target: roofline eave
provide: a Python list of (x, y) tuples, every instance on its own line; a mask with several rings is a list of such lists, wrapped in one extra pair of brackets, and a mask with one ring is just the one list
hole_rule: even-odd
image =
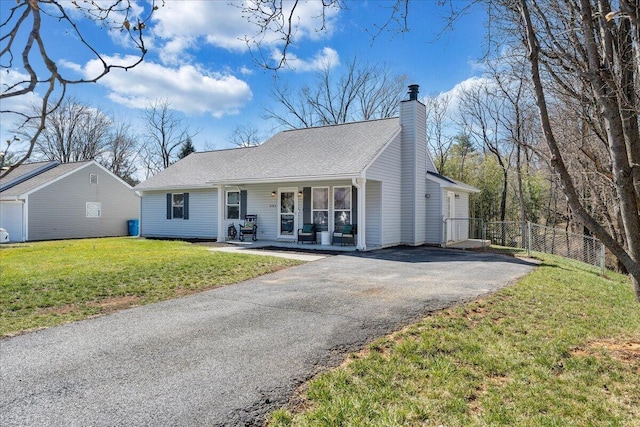
[(168, 186), (164, 186), (144, 188), (139, 188), (133, 187), (132, 190), (136, 192), (141, 193), (155, 191), (177, 191), (175, 190), (181, 191), (190, 190), (197, 189), (195, 190), (202, 189), (211, 189), (216, 187), (214, 185), (202, 184), (194, 184), (192, 185)]
[(358, 173), (331, 175), (298, 176), (285, 177), (263, 178), (236, 179), (217, 181), (209, 181), (206, 183), (212, 186), (221, 185), (238, 185), (253, 184), (270, 183), (268, 184), (277, 183), (286, 183), (295, 182), (316, 181), (341, 180), (350, 180), (353, 178), (363, 177), (362, 171)]
[(471, 186), (467, 187), (455, 185), (451, 185), (447, 186), (448, 185), (442, 185), (442, 188), (450, 190), (455, 190), (468, 193), (474, 193), (476, 194), (481, 193), (481, 190)]

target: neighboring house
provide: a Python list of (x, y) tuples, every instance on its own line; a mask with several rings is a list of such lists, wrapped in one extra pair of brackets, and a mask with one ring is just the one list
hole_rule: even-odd
[(26, 241), (127, 235), (127, 220), (137, 219), (139, 215), (139, 198), (128, 184), (94, 161), (71, 163), (62, 163), (53, 161), (20, 165), (0, 180), (0, 226), (9, 232), (10, 241)]
[(315, 222), (318, 229), (332, 232), (348, 222), (357, 226), (357, 249), (365, 250), (402, 244), (417, 245), (443, 242), (444, 216), (467, 218), (469, 194), (480, 190), (439, 175), (428, 153), (426, 135), (426, 106), (417, 100), (418, 85), (411, 85), (408, 99), (400, 104), (400, 117), (280, 132), (260, 146), (193, 153), (134, 188), (141, 196), (141, 235), (151, 237), (200, 238), (226, 240), (228, 224), (241, 222), (246, 214), (258, 214), (258, 239), (295, 241), (298, 230), (305, 223)]

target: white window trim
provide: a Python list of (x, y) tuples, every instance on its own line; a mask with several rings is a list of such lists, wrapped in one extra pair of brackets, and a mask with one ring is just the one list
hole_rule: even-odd
[[(340, 186), (335, 186), (332, 188), (331, 207), (330, 224), (332, 229), (335, 231), (336, 224), (335, 223), (335, 215), (336, 211), (344, 211), (349, 212), (350, 224), (353, 224), (354, 219), (353, 218), (353, 188), (348, 185), (342, 185)], [(350, 209), (336, 209), (335, 204), (335, 195), (336, 189), (344, 189), (349, 187), (350, 191)]]
[[(320, 186), (318, 187), (311, 187), (311, 221), (313, 224), (315, 216), (315, 212), (327, 212), (327, 232), (330, 228), (331, 224), (331, 202), (330, 198), (332, 193), (329, 186)], [(327, 209), (313, 209), (314, 203), (314, 189), (327, 189)]]
[[(240, 220), (241, 206), (241, 191), (239, 190), (227, 190), (225, 193), (225, 219), (230, 220)], [(229, 210), (228, 208), (233, 206), (237, 206), (238, 208), (238, 218), (229, 218)], [(229, 193), (238, 193), (238, 203), (236, 204), (229, 204)]]
[[(172, 204), (171, 213), (172, 219), (183, 219), (184, 217), (184, 194), (186, 193), (172, 193)], [(174, 197), (176, 195), (182, 195), (183, 197), (182, 201), (182, 205), (176, 205)], [(181, 207), (182, 209), (182, 215), (178, 217), (179, 216), (175, 216), (174, 211), (175, 207)]]
[[(291, 240), (295, 240), (297, 233), (299, 218), (298, 219), (299, 207), (299, 203), (298, 199), (297, 194), (299, 190), (298, 187), (286, 187), (284, 188), (278, 188), (277, 193), (277, 210), (278, 214), (277, 221), (278, 219), (277, 230), (277, 238), (280, 239)], [(293, 201), (294, 201), (293, 212), (289, 213), (283, 213), (281, 204), (282, 198), (282, 193), (289, 193), (289, 192), (294, 194)], [(282, 215), (293, 215), (294, 224), (293, 225), (293, 230), (292, 234), (282, 234), (281, 225)]]
[[(101, 218), (101, 212), (102, 214), (101, 207), (101, 202), (86, 202), (86, 218)], [(96, 213), (95, 215), (91, 214), (95, 212)]]

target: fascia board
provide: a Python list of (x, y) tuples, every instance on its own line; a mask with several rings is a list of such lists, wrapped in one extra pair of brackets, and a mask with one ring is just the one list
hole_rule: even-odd
[(328, 175), (306, 176), (278, 177), (274, 178), (246, 179), (238, 179), (218, 181), (210, 181), (206, 184), (213, 185), (233, 185), (254, 184), (269, 183), (267, 184), (278, 183), (300, 182), (311, 181), (345, 180), (350, 180), (355, 177), (360, 177), (360, 174), (337, 175)]

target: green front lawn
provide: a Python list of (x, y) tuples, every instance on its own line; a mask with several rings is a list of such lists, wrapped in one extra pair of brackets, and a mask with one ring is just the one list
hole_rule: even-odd
[(12, 335), (29, 329), (48, 327), (132, 306), (160, 301), (248, 279), (300, 263), (296, 261), (272, 257), (212, 252), (204, 247), (178, 241), (167, 241), (126, 238), (104, 238), (19, 244), (0, 247), (0, 336)]
[(611, 273), (605, 279), (583, 264), (542, 254), (543, 265), (518, 283), (487, 298), (438, 312), (399, 332), (375, 342), (359, 354), (352, 354), (342, 366), (318, 376), (305, 387), (292, 410), (283, 409), (272, 414), (269, 426), (625, 426), (640, 426), (640, 306), (626, 277)]

